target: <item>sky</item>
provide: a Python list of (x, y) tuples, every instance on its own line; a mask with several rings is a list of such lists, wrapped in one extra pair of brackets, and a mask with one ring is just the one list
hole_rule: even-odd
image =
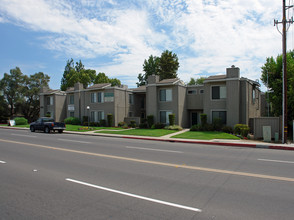
[[(0, 79), (13, 68), (19, 67), (24, 74), (29, 75), (40, 72), (50, 75), (50, 88), (59, 90), (61, 80), (67, 60), (73, 58), (75, 62), (81, 60), (86, 69), (94, 69), (97, 73), (104, 72), (107, 76), (120, 79), (122, 83), (132, 88), (136, 87), (137, 78), (138, 74), (143, 72), (143, 62), (151, 55), (160, 57), (161, 53), (166, 49), (178, 55), (180, 65), (177, 76), (186, 83), (192, 78), (206, 77), (213, 75), (225, 74), (227, 68), (233, 65), (240, 68), (241, 77), (245, 77), (253, 80), (260, 80), (262, 66), (266, 61), (266, 57), (275, 57), (282, 52), (282, 38), (274, 24), (274, 19), (281, 21), (282, 17), (282, 0), (136, 0), (0, 0)], [(294, 36), (292, 24), (288, 31), (288, 37), (287, 50), (293, 49)]]

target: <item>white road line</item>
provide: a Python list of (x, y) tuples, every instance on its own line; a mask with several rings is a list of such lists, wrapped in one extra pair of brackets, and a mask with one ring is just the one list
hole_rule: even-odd
[(67, 139), (57, 139), (63, 141), (74, 142), (87, 144), (91, 144), (91, 142), (80, 141)]
[(126, 146), (126, 148), (133, 149), (145, 150), (154, 151), (166, 152), (177, 153), (182, 153), (184, 152), (178, 151), (165, 150), (150, 148), (146, 148), (136, 147)]
[(25, 137), (29, 137), (36, 138), (38, 136), (25, 135), (17, 134), (13, 133), (10, 135), (16, 136)]
[(197, 212), (201, 212), (203, 210), (196, 208), (190, 207), (177, 204), (163, 201), (146, 197), (133, 194), (116, 190), (92, 184), (76, 180), (67, 178), (66, 180), (72, 182), (83, 185), (99, 189), (115, 193), (123, 195), (140, 199), (148, 201), (165, 205), (179, 208), (193, 211)]
[(272, 162), (285, 163), (294, 164), (294, 161), (287, 161), (277, 160), (263, 159), (258, 159), (259, 161), (263, 161)]
[(1, 164), (6, 164), (6, 162), (4, 161), (0, 161)]

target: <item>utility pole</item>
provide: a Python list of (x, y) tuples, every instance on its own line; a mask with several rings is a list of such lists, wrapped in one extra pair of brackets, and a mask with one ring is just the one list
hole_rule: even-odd
[(287, 143), (288, 130), (287, 121), (287, 59), (286, 54), (287, 48), (286, 44), (287, 36), (287, 31), (289, 27), (287, 28), (287, 23), (289, 23), (289, 26), (293, 23), (293, 17), (289, 20), (287, 20), (286, 15), (286, 10), (287, 10), (293, 7), (293, 5), (289, 6), (286, 6), (285, 0), (283, 0), (283, 18), (281, 22), (277, 21), (279, 20), (274, 20), (274, 24), (278, 29), (278, 24), (280, 24), (282, 23), (283, 28), (282, 33), (278, 30), (282, 35), (282, 43), (283, 63), (283, 121), (282, 125), (283, 129), (282, 136), (282, 142), (283, 144)]

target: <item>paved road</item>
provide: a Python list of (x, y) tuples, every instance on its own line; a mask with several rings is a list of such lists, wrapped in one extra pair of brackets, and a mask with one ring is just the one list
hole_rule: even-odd
[(294, 211), (294, 152), (288, 151), (271, 150), (189, 144), (170, 143), (127, 139), (58, 134), (29, 133), (29, 131), (0, 129), (0, 219), (181, 219), (293, 219)]

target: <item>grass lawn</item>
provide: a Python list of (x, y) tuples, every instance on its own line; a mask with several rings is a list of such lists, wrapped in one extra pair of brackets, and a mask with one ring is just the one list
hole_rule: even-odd
[[(81, 132), (92, 131), (87, 129), (88, 127), (88, 126), (75, 125), (67, 124), (66, 127), (66, 131), (77, 131)], [(89, 128), (93, 130), (100, 130), (104, 129), (113, 130), (121, 130), (124, 128), (112, 127), (92, 127), (90, 126)]]
[(237, 140), (241, 139), (233, 135), (226, 133), (222, 132), (198, 131), (187, 131), (187, 132), (173, 136), (172, 138), (192, 139), (206, 140), (219, 139), (227, 139)]
[[(18, 127), (29, 128), (30, 127), (29, 123), (28, 125), (16, 125), (12, 127)], [(0, 124), (0, 126), (8, 126), (8, 124)]]
[(94, 133), (98, 133), (115, 134), (126, 135), (145, 136), (158, 137), (159, 137), (173, 133), (178, 131), (171, 130), (159, 129), (131, 129), (131, 130), (113, 131), (98, 131)]

